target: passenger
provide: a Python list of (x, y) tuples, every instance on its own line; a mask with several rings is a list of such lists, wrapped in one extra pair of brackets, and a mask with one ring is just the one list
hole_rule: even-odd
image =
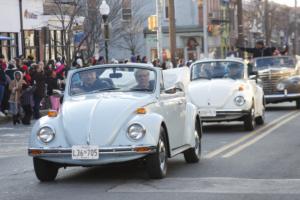
[(143, 69), (138, 69), (140, 70), (136, 70), (135, 73), (134, 73), (137, 84), (134, 88), (131, 89), (136, 90), (150, 90), (152, 91), (154, 87), (153, 83), (150, 80), (149, 82), (150, 78), (150, 74), (149, 70)]
[(232, 63), (228, 65), (228, 77), (234, 79), (241, 79), (242, 77), (242, 69), (240, 64), (236, 63)]

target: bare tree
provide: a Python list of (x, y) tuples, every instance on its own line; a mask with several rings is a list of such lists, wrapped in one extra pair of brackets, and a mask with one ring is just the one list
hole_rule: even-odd
[[(117, 18), (113, 23), (113, 27), (112, 40), (111, 45), (114, 47), (129, 51), (133, 55), (134, 55), (138, 54), (141, 50), (143, 46), (143, 40), (140, 38), (143, 36), (144, 24), (147, 19), (148, 15), (145, 15), (145, 11), (147, 4), (145, 1), (131, 1), (134, 2), (131, 7), (131, 17), (129, 20), (125, 20), (127, 21), (122, 20), (122, 13), (116, 13)], [(122, 11), (122, 8), (120, 8), (120, 11)]]
[(77, 20), (78, 17), (82, 16), (83, 6), (81, 0), (71, 0), (67, 1), (57, 0), (53, 0), (52, 3), (53, 5), (50, 12), (55, 15), (60, 23), (62, 34), (61, 40), (59, 45), (61, 46), (62, 50), (62, 55), (66, 56), (65, 57), (65, 60), (68, 67), (71, 66), (72, 60), (72, 56), (75, 50), (73, 43), (74, 34), (74, 30), (73, 29), (76, 24)]

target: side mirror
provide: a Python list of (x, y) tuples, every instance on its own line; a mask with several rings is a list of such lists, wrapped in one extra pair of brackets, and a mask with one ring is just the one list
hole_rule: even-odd
[(164, 92), (167, 94), (175, 94), (176, 93), (176, 89), (175, 86), (173, 87), (171, 87), (165, 90)]

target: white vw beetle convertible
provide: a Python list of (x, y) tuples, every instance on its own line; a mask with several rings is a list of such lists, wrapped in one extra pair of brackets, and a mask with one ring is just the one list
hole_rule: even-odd
[(262, 88), (256, 84), (255, 75), (249, 76), (248, 73), (248, 66), (241, 60), (232, 58), (230, 59), (209, 59), (196, 62), (192, 65), (191, 72), (191, 84), (189, 85), (188, 92), (191, 102), (198, 106), (198, 110), (203, 122), (237, 121), (243, 121), (246, 130), (253, 130), (256, 124), (264, 124), (264, 113), (265, 109), (264, 104), (264, 94)]
[[(148, 65), (135, 64), (127, 65), (103, 65), (74, 70), (69, 73), (63, 98), (63, 103), (59, 112), (51, 111), (44, 117), (37, 121), (32, 130), (28, 152), (33, 158), (34, 169), (37, 177), (40, 181), (51, 181), (56, 178), (59, 168), (71, 166), (94, 166), (140, 159), (145, 159), (147, 172), (151, 178), (163, 178), (167, 171), (167, 158), (183, 152), (186, 162), (191, 163), (198, 162), (201, 151), (201, 123), (195, 106), (185, 99), (185, 90), (188, 82), (178, 81), (175, 73), (166, 73), (166, 80), (170, 77), (168, 82), (169, 88), (164, 88), (163, 74), (161, 70)], [(174, 85), (170, 86), (171, 81)]]

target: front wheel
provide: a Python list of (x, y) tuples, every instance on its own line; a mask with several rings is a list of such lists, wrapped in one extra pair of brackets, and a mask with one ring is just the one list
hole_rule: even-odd
[(163, 128), (161, 128), (160, 133), (159, 142), (158, 140), (157, 148), (155, 153), (148, 156), (146, 161), (147, 163), (147, 171), (150, 178), (159, 179), (161, 179), (165, 177), (167, 172), (167, 157), (168, 159), (167, 149), (166, 136), (165, 132)]
[(265, 106), (262, 111), (262, 115), (256, 118), (255, 120), (257, 125), (263, 125), (265, 122)]
[(251, 111), (245, 116), (244, 121), (244, 126), (245, 130), (250, 131), (254, 130), (255, 126), (255, 111), (253, 107), (249, 110)]
[(184, 157), (186, 162), (189, 163), (195, 163), (199, 162), (201, 155), (201, 133), (198, 132), (201, 131), (201, 127), (199, 128), (198, 126), (202, 126), (196, 124), (195, 137), (195, 146), (184, 151)]
[(300, 99), (297, 99), (296, 102), (296, 108), (299, 109), (300, 109)]
[(47, 182), (54, 181), (58, 173), (58, 169), (59, 169), (54, 163), (37, 158), (33, 158), (34, 170), (37, 177), (41, 182)]

